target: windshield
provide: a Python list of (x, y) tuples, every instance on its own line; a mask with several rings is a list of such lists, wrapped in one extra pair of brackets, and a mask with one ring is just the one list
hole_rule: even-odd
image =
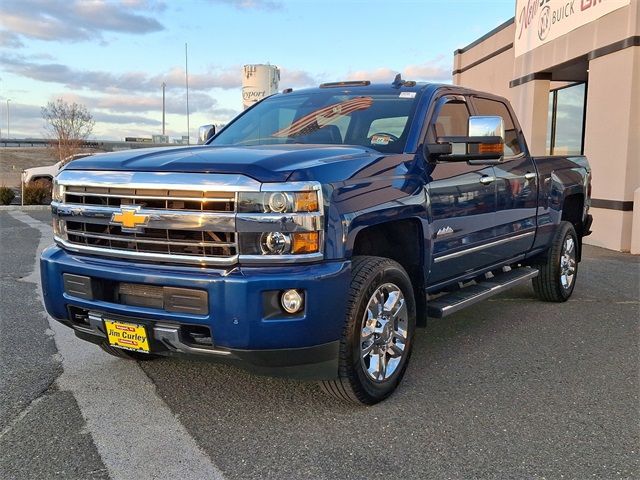
[(302, 144), (343, 145), (359, 145), (369, 147), (385, 153), (403, 153), (415, 106), (415, 92), (399, 92), (380, 94), (346, 94), (342, 92), (325, 91), (318, 93), (278, 95), (267, 99), (257, 105), (228, 126), (215, 137), (209, 145), (243, 145)]

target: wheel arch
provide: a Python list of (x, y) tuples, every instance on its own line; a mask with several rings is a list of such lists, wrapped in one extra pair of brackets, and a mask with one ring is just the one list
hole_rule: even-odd
[(426, 298), (424, 293), (425, 283), (425, 241), (422, 221), (418, 218), (407, 218), (397, 220), (382, 222), (357, 229), (352, 233), (349, 244), (349, 256), (374, 256), (388, 258), (398, 262), (405, 270), (409, 276), (413, 287), (417, 313), (417, 325), (422, 326), (426, 325)]
[(36, 175), (32, 176), (29, 180), (29, 182), (34, 182), (42, 180), (47, 180), (45, 181), (53, 182), (53, 176), (44, 174), (46, 175), (39, 174), (41, 175)]

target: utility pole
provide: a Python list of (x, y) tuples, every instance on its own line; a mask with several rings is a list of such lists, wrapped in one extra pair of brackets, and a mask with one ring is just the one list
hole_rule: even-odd
[(7, 118), (7, 139), (11, 138), (10, 137), (10, 120), (9, 103), (11, 100), (12, 99), (8, 99), (6, 100), (6, 104), (7, 112), (6, 110)]
[(188, 64), (187, 43), (185, 43), (185, 71), (186, 93), (186, 102), (187, 124), (187, 144), (190, 144), (190, 137), (189, 114), (189, 95), (188, 72)]
[(165, 90), (166, 84), (164, 81), (162, 84), (162, 134), (164, 137), (165, 133)]

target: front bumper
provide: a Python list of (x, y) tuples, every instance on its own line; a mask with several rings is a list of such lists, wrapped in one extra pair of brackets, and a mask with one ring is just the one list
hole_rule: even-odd
[[(350, 262), (329, 262), (307, 265), (256, 267), (237, 267), (230, 270), (137, 263), (76, 254), (51, 246), (43, 252), (41, 259), (42, 286), (46, 309), (52, 317), (73, 328), (79, 337), (95, 343), (106, 342), (102, 318), (119, 319), (145, 324), (154, 344), (153, 353), (190, 356), (223, 361), (239, 362), (248, 369), (262, 373), (303, 378), (327, 379), (337, 377), (338, 349), (346, 312), (346, 297), (350, 276)], [(191, 314), (171, 312), (156, 308), (126, 305), (113, 300), (79, 298), (65, 291), (63, 277), (65, 273), (89, 277), (105, 284), (123, 283), (167, 287), (199, 289), (207, 292), (208, 314)], [(300, 314), (278, 315), (265, 311), (265, 295), (292, 288), (304, 291), (305, 305)], [(213, 341), (211, 346), (196, 345), (187, 341), (182, 333), (183, 327), (196, 325), (209, 327)], [(78, 322), (73, 312), (86, 312), (86, 322)]]

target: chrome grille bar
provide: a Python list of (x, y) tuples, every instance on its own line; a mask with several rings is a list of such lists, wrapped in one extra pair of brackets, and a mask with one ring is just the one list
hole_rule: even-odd
[(117, 235), (88, 233), (83, 231), (67, 229), (68, 235), (80, 236), (85, 238), (109, 240), (124, 242), (132, 242), (165, 245), (195, 246), (202, 247), (236, 247), (236, 242), (193, 242), (170, 240), (164, 240), (144, 238), (126, 237)]

